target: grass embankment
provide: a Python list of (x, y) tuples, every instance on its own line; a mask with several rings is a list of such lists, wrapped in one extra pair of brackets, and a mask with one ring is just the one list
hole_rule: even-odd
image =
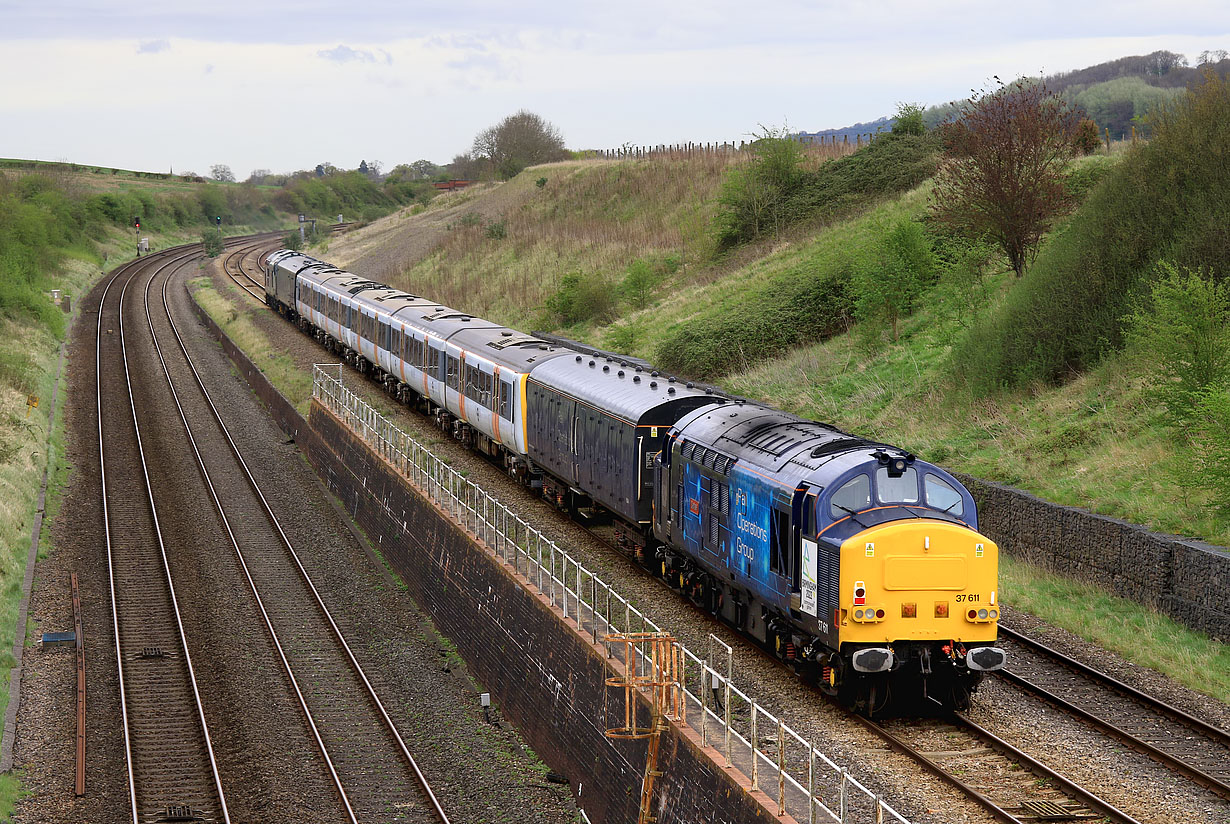
[(1109, 595), (1100, 588), (1050, 574), (1001, 554), (1000, 583), (1002, 601), (1117, 653), (1128, 661), (1167, 674), (1176, 681), (1230, 705), (1230, 648), (1134, 602)]
[(296, 366), (292, 359), (274, 346), (255, 320), (258, 315), (276, 321), (280, 320), (266, 308), (249, 299), (243, 300), (247, 295), (234, 286), (231, 296), (220, 294), (208, 276), (193, 279), (190, 283), (194, 298), (202, 308), (219, 326), (231, 341), (247, 354), (279, 391), (293, 403), (298, 411), (306, 417), (309, 409), (312, 390), (312, 376)]

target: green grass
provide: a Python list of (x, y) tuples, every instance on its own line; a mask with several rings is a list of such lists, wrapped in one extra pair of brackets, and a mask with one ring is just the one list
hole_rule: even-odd
[(17, 802), (31, 793), (24, 785), (24, 772), (16, 769), (13, 773), (0, 774), (0, 821), (10, 821)]
[(1230, 705), (1230, 647), (1191, 630), (1162, 615), (1137, 603), (1110, 595), (1096, 587), (1057, 576), (1001, 554), (1000, 581), (1001, 598), (1008, 605), (1028, 612), (1044, 621), (1092, 641), (1136, 664), (1154, 669), (1193, 689)]
[[(202, 277), (193, 279), (194, 298), (225, 333), (265, 374), (268, 379), (306, 416), (310, 404), (312, 389), (311, 375), (297, 368), (292, 359), (276, 349), (267, 336), (257, 326), (253, 319), (254, 313), (269, 313), (267, 308), (248, 299), (239, 308), (225, 296), (219, 293), (210, 279)], [(240, 295), (238, 287), (232, 285), (233, 293)]]

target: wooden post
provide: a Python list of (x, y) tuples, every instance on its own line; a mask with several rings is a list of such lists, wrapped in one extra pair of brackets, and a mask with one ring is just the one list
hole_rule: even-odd
[(1109, 128), (1107, 126), (1105, 129), (1105, 143), (1107, 150), (1108, 156), (1111, 151), (1111, 144), (1109, 132)]
[(76, 770), (75, 795), (79, 797), (85, 795), (85, 757), (86, 719), (85, 708), (86, 694), (83, 625), (81, 610), (78, 574), (74, 571), (71, 575), (71, 589), (74, 617), (77, 666), (77, 707)]

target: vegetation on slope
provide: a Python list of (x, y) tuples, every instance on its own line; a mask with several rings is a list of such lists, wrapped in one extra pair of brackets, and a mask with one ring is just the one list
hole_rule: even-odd
[(1230, 274), (1230, 237), (1224, 228), (1230, 223), (1230, 168), (1224, 149), (1230, 142), (1230, 83), (1210, 73), (1203, 83), (1158, 116), (1155, 139), (1132, 150), (1091, 194), (1067, 226), (1051, 239), (1028, 276), (1009, 295), (1004, 304), (976, 325), (953, 359), (960, 378), (983, 391), (1040, 381), (1054, 382), (1079, 373), (1123, 347), (1124, 319), (1134, 304), (1147, 293), (1162, 261), (1208, 271), (1218, 280)]

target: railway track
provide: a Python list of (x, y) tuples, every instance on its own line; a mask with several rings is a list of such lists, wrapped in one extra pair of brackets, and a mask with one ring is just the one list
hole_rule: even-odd
[(158, 514), (158, 500), (151, 483), (130, 374), (123, 304), (134, 281), (200, 254), (180, 248), (139, 260), (120, 269), (106, 286), (100, 302), (96, 332), (96, 403), (103, 520), (118, 668), (119, 690), (132, 822), (164, 820), (230, 821), (229, 815), (172, 578)]
[(918, 762), (926, 769), (958, 789), (999, 821), (1011, 824), (1042, 820), (1093, 820), (1114, 822), (1118, 824), (1139, 824), (1134, 818), (980, 726), (960, 713), (934, 717), (875, 721), (855, 715), (864, 726), (887, 742), (891, 747)]
[(258, 249), (266, 248), (275, 238), (267, 238), (256, 242), (237, 246), (226, 254), (223, 260), (223, 269), (235, 282), (238, 286), (255, 299), (263, 303), (265, 302), (263, 275), (259, 278), (251, 274), (249, 270), (243, 266), (243, 259)]
[(1001, 624), (1000, 636), (1008, 653), (1009, 666), (998, 675), (1011, 683), (1038, 696), (1051, 705), (1079, 718), (1134, 749), (1155, 759), (1223, 798), (1230, 799), (1230, 734), (1208, 723)]
[(155, 279), (146, 282), (146, 321), (181, 422), (214, 505), (220, 517), (294, 695), (333, 784), (342, 808), (339, 817), (352, 822), (382, 821), (447, 822), (448, 817), (408, 748), (266, 499), (195, 366), (171, 314), (167, 296), (169, 277), (162, 278), (158, 302), (149, 297)]

